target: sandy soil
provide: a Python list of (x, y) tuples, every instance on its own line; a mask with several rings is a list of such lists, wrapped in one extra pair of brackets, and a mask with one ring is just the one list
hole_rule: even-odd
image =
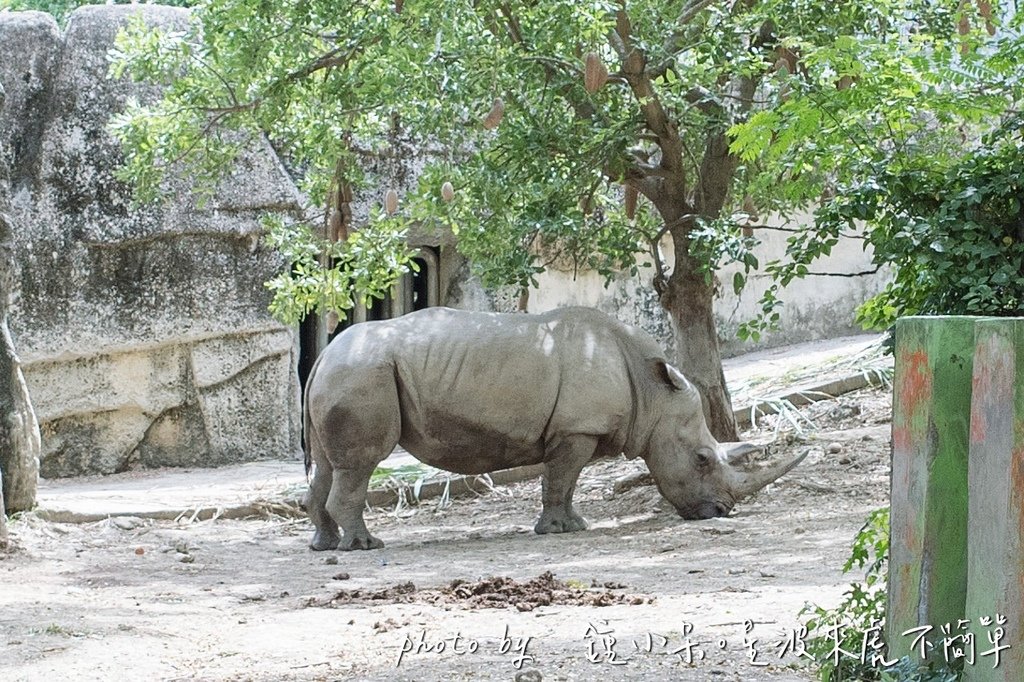
[[(312, 532), (308, 521), (274, 516), (238, 521), (173, 522), (123, 518), (88, 524), (54, 524), (26, 515), (12, 523), (15, 551), (0, 555), (0, 664), (3, 680), (115, 679), (208, 680), (633, 680), (813, 680), (813, 672), (791, 654), (779, 657), (780, 646), (800, 623), (799, 609), (808, 602), (834, 606), (852, 577), (840, 574), (853, 537), (868, 513), (888, 501), (888, 398), (883, 392), (865, 391), (804, 409), (818, 430), (773, 446), (776, 453), (807, 449), (812, 453), (799, 468), (723, 519), (687, 523), (666, 509), (650, 485), (613, 495), (612, 483), (643, 465), (622, 460), (595, 463), (584, 472), (577, 493), (577, 509), (592, 522), (588, 532), (540, 537), (530, 531), (540, 509), (538, 480), (504, 488), (475, 499), (455, 500), (441, 510), (435, 500), (399, 513), (375, 509), (366, 520), (387, 547), (375, 552), (312, 553), (306, 547)], [(770, 419), (762, 424), (761, 439), (774, 433)]]

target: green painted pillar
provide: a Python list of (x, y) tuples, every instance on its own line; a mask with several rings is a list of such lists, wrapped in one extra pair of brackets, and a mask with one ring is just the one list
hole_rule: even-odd
[(890, 658), (920, 657), (920, 646), (915, 646), (916, 628), (932, 626), (925, 638), (936, 646), (928, 654), (931, 659), (942, 661), (942, 625), (957, 622), (964, 617), (967, 580), (967, 474), (975, 317), (908, 317), (897, 321), (892, 430), (891, 526), (886, 640)]
[[(1019, 682), (1024, 679), (1024, 541), (1024, 318), (983, 320), (977, 323), (971, 420), (969, 495), (968, 583), (966, 613), (974, 639), (975, 664), (965, 666), (965, 680), (972, 682), (1007, 681)], [(994, 620), (985, 626), (983, 619), (995, 619), (997, 614), (1006, 620), (1003, 624)], [(1010, 646), (1004, 650), (994, 653), (997, 646)]]

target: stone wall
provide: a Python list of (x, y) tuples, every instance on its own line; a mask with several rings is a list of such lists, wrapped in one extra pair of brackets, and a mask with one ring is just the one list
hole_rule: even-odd
[(7, 106), (0, 116), (0, 159), (10, 167), (10, 208), (19, 294), (9, 320), (42, 432), (41, 470), (44, 476), (118, 472), (137, 466), (212, 465), (297, 454), (299, 427), (294, 332), (269, 318), (264, 283), (280, 265), (277, 256), (262, 245), (260, 217), (268, 211), (298, 211), (298, 195), (267, 143), (254, 144), (208, 204), (198, 204), (184, 181), (169, 182), (164, 200), (156, 206), (132, 207), (129, 189), (113, 175), (122, 156), (106, 125), (128, 98), (151, 99), (157, 92), (108, 78), (108, 55), (118, 28), (135, 12), (156, 25), (184, 26), (188, 12), (171, 7), (141, 6), (86, 6), (73, 13), (63, 34), (47, 13), (0, 13), (0, 80), (7, 92)]

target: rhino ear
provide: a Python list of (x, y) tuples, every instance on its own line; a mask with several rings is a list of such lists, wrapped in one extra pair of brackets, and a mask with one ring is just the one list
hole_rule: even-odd
[(680, 391), (693, 391), (693, 386), (679, 370), (662, 360), (655, 361), (656, 369), (659, 377), (666, 385), (675, 390)]
[(743, 467), (751, 465), (751, 455), (763, 451), (763, 446), (754, 443), (744, 442), (732, 442), (728, 443), (721, 443), (720, 446), (725, 454), (726, 459), (729, 464), (735, 467)]

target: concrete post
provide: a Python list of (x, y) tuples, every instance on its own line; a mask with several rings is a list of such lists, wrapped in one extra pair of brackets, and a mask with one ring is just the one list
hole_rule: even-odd
[[(940, 628), (947, 623), (956, 624), (965, 614), (967, 523), (967, 461), (975, 319), (971, 317), (907, 317), (897, 322), (892, 431), (891, 535), (886, 639), (890, 658), (911, 657), (920, 658), (921, 647), (915, 647), (915, 628), (932, 626), (927, 638), (929, 642), (941, 641)], [(941, 660), (941, 646), (930, 650), (929, 658)]]
[[(1024, 318), (983, 320), (977, 323), (970, 435), (968, 574), (966, 613), (974, 639), (975, 663), (965, 666), (964, 679), (970, 682), (1019, 681), (1024, 678), (1024, 509)], [(1002, 646), (1010, 648), (995, 653), (995, 649)], [(997, 615), (1006, 619), (1002, 624), (996, 620)], [(993, 619), (987, 626), (983, 619)]]

